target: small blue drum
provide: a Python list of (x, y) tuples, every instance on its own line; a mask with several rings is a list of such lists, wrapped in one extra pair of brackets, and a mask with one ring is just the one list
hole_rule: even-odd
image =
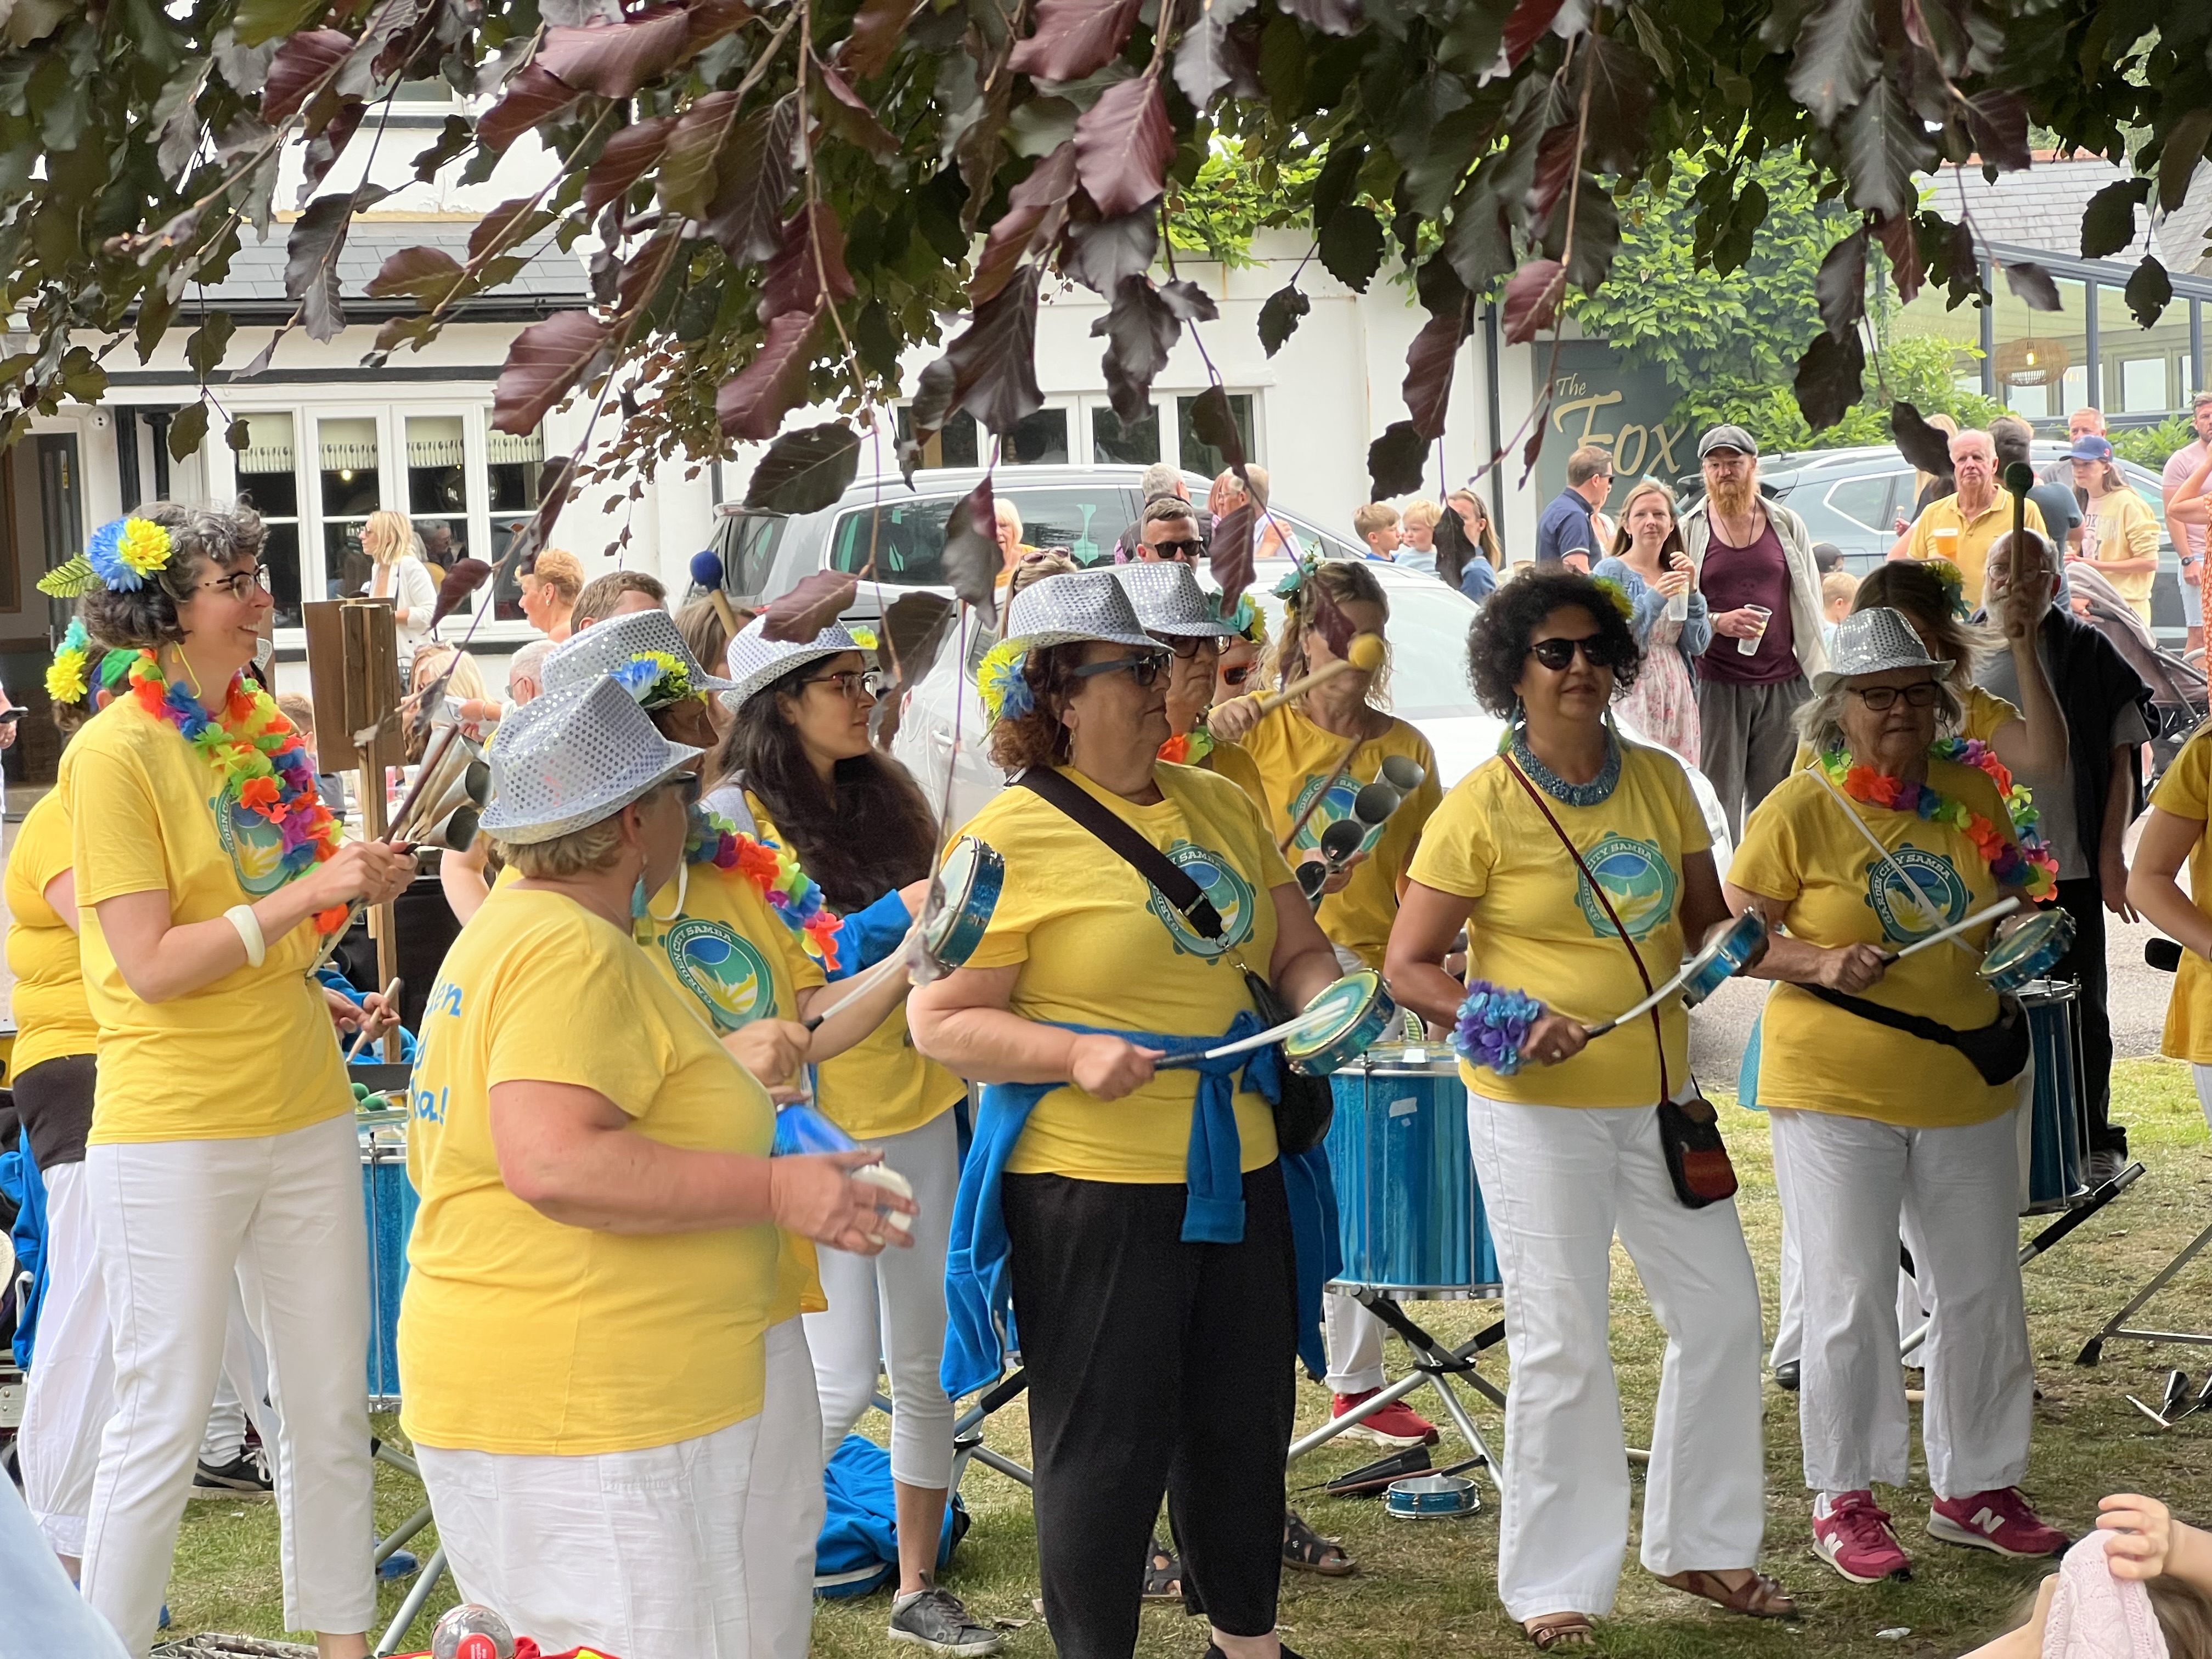
[(1328, 1075), (1352, 1064), (1388, 1030), (1398, 1010), (1379, 974), (1363, 968), (1344, 975), (1321, 991), (1297, 1016), (1297, 1027), (1283, 1037), (1284, 1055), (1297, 1071), (1313, 1076)]
[(1440, 1300), (1498, 1297), (1502, 1285), (1468, 1141), (1468, 1094), (1452, 1053), (1441, 1047), (1376, 1047), (1331, 1076), (1335, 1112), (1326, 1143), (1337, 1199), (1343, 1267), (1338, 1283), (1375, 1288), (1404, 1298)]
[(366, 1376), (371, 1411), (397, 1410), (401, 1401), (397, 1352), (397, 1327), (407, 1268), (406, 1250), (420, 1200), (407, 1175), (405, 1133), (404, 1122), (364, 1127), (360, 1133), (364, 1211), (369, 1248), (369, 1302), (371, 1322)]
[(2024, 984), (2015, 994), (2029, 1022), (2034, 1074), (2032, 1109), (2023, 1133), (2021, 1213), (2036, 1214), (2062, 1212), (2086, 1197), (2087, 1118), (2079, 1022), (2078, 988), (2074, 983), (2044, 980)]

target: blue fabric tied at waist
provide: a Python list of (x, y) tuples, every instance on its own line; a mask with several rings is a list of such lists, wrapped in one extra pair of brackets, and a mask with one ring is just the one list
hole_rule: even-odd
[[(1002, 1207), (1002, 1176), (1034, 1108), (1064, 1083), (987, 1084), (954, 1207), (946, 1272), (948, 1332), (940, 1377), (948, 1395), (956, 1400), (998, 1381), (1006, 1352), (1017, 1346), (1011, 1305), (1010, 1248)], [(1257, 1017), (1245, 1010), (1219, 1037), (1190, 1038), (1055, 1023), (1079, 1034), (1112, 1036), (1183, 1062), (1199, 1076), (1185, 1171), (1188, 1191), (1181, 1238), (1193, 1243), (1239, 1243), (1244, 1233), (1241, 1140), (1233, 1107), (1239, 1081), (1272, 1103), (1281, 1097), (1281, 1061), (1275, 1045), (1217, 1060), (1191, 1058), (1262, 1030)], [(1334, 1194), (1325, 1152), (1318, 1146), (1304, 1154), (1280, 1156), (1296, 1253), (1300, 1358), (1316, 1377), (1327, 1370), (1320, 1327), (1322, 1288), (1341, 1270)]]

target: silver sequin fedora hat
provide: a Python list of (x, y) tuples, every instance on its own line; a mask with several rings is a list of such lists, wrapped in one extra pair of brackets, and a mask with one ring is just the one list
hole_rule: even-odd
[(1144, 628), (1154, 633), (1180, 636), (1225, 637), (1239, 633), (1236, 627), (1221, 620), (1214, 598), (1200, 587), (1192, 567), (1181, 562), (1139, 562), (1110, 568), (1109, 574), (1124, 587)]
[(604, 674), (586, 685), (547, 692), (520, 708), (501, 724), (489, 754), (492, 775), (492, 799), (480, 827), (498, 840), (524, 845), (548, 841), (603, 821), (680, 771), (695, 766), (704, 750), (665, 739), (643, 708), (617, 680)]
[(793, 669), (812, 660), (875, 648), (872, 641), (862, 641), (841, 623), (831, 623), (808, 642), (773, 641), (764, 637), (765, 617), (756, 617), (730, 641), (725, 657), (728, 680), (724, 702), (734, 709)]
[(1127, 592), (1113, 572), (1094, 569), (1050, 576), (1023, 590), (1012, 601), (1007, 614), (1006, 642), (1035, 651), (1056, 645), (1096, 641), (1156, 650), (1158, 643), (1148, 637)]
[(1873, 607), (1852, 613), (1838, 625), (1826, 669), (1813, 677), (1815, 694), (1824, 694), (1839, 683), (1858, 676), (1906, 668), (1933, 669), (1938, 679), (1953, 666), (1949, 660), (1932, 658), (1904, 613), (1890, 607)]
[[(545, 691), (585, 685), (602, 677), (629, 671), (657, 656), (671, 657), (684, 665), (687, 681), (684, 696), (729, 690), (731, 682), (706, 672), (685, 643), (670, 612), (656, 608), (597, 621), (557, 646), (546, 659), (543, 682)], [(665, 690), (640, 699), (650, 708), (676, 700)]]

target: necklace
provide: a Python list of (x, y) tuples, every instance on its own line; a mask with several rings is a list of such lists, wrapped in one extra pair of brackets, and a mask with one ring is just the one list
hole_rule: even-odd
[(696, 808), (686, 847), (686, 863), (710, 863), (724, 870), (735, 869), (749, 879), (781, 920), (799, 937), (804, 949), (833, 973), (838, 967), (836, 936), (843, 920), (827, 906), (822, 889), (807, 876), (794, 856), (779, 844), (738, 832), (730, 819)]
[[(175, 728), (201, 756), (217, 769), (238, 805), (276, 829), (283, 839), (280, 862), (288, 879), (334, 854), (342, 836), (338, 823), (322, 802), (303, 740), (269, 695), (246, 680), (242, 671), (232, 679), (221, 714), (212, 717), (183, 685), (166, 681), (155, 651), (139, 652), (128, 671), (133, 695), (144, 712)], [(313, 919), (318, 933), (328, 934), (346, 922), (350, 907), (339, 905), (317, 914)]]
[(1598, 806), (1610, 798), (1618, 786), (1621, 769), (1621, 750), (1618, 740), (1609, 728), (1606, 734), (1606, 758), (1597, 775), (1588, 783), (1576, 784), (1564, 780), (1536, 757), (1526, 743), (1525, 726), (1516, 726), (1511, 732), (1511, 754), (1524, 773), (1547, 793), (1565, 805), (1579, 807)]
[(1818, 758), (1826, 776), (1854, 800), (1892, 811), (1911, 813), (1923, 820), (1950, 827), (1970, 840), (1999, 886), (2021, 889), (2030, 899), (2045, 900), (2055, 895), (2057, 864), (2051, 854), (2039, 842), (2031, 846), (2019, 842), (1954, 797), (1943, 795), (1925, 783), (1911, 784), (1852, 763), (1848, 753), (1830, 750)]

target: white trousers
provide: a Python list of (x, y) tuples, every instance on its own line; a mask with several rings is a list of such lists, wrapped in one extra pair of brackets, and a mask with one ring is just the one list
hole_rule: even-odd
[(1385, 1328), (1380, 1320), (1352, 1297), (1332, 1291), (1324, 1295), (1322, 1301), (1328, 1369), (1326, 1384), (1333, 1395), (1352, 1395), (1377, 1390), (1384, 1385), (1383, 1352)]
[(2191, 1071), (2193, 1082), (2209, 1127), (2212, 1127), (2212, 1066), (2191, 1065)]
[[(109, 1319), (82, 1160), (41, 1172), (46, 1190), (46, 1258), (48, 1285), (41, 1304), (36, 1361), (28, 1376), (24, 1413), (17, 1440), (27, 1504), (35, 1522), (56, 1553), (78, 1559), (83, 1554), (86, 1524), (103, 1432), (113, 1406), (113, 1373)], [(260, 1405), (267, 1392), (265, 1353), (248, 1327), (234, 1275), (227, 1316), (224, 1364), (198, 1455), (217, 1467), (237, 1459), (249, 1418), (269, 1449), (277, 1443), (272, 1413)]]
[(947, 1322), (944, 1284), (951, 1216), (960, 1176), (955, 1114), (948, 1110), (915, 1130), (862, 1145), (884, 1152), (886, 1164), (910, 1181), (919, 1211), (911, 1249), (888, 1249), (871, 1258), (822, 1247), (817, 1253), (819, 1275), (829, 1308), (804, 1318), (820, 1404), (822, 1462), (825, 1462), (870, 1407), (880, 1370), (889, 1372), (893, 1405), (890, 1453), (893, 1480), (925, 1490), (944, 1490), (951, 1482), (955, 1409), (940, 1382), (940, 1368)]
[(793, 1320), (770, 1330), (763, 1413), (709, 1435), (653, 1449), (576, 1456), (520, 1455), (416, 1446), (416, 1454), (462, 1599), (493, 1606), (549, 1653), (587, 1645), (627, 1659), (804, 1659), (811, 1622), (813, 1553), (825, 1510), (811, 1373), (803, 1335)]
[(231, 1285), (241, 1286), (248, 1317), (266, 1347), (277, 1421), (273, 1470), (279, 1514), (285, 1621), (289, 1630), (349, 1632), (366, 1630), (374, 1614), (372, 1480), (365, 1388), (368, 1274), (357, 1141), (350, 1114), (280, 1136), (91, 1146), (84, 1166), (112, 1332), (115, 1402), (101, 1446), (86, 1537), (83, 1592), (137, 1654), (151, 1644), (216, 1374), (223, 1364)]
[(1565, 1109), (1470, 1097), (1470, 1141), (1501, 1270), (1511, 1370), (1498, 1577), (1500, 1598), (1514, 1620), (1570, 1610), (1601, 1616), (1611, 1611), (1626, 1540), (1631, 1490), (1608, 1334), (1612, 1244), (1616, 1234), (1636, 1267), (1656, 1316), (1668, 1334), (1645, 1491), (1641, 1560), (1655, 1574), (1747, 1568), (1755, 1565), (1765, 1525), (1759, 1367), (1760, 1310), (1755, 1279), (1733, 1201), (1691, 1211), (1676, 1198), (1664, 1165), (1654, 1108)]
[(2026, 1476), (2033, 1385), (2017, 1257), (2019, 1175), (2015, 1112), (1968, 1127), (1912, 1129), (1835, 1114), (1784, 1109), (1771, 1112), (1776, 1175), (1783, 1208), (1805, 1261), (1800, 1416), (1805, 1485), (1831, 1493), (1907, 1480), (1909, 1421), (1899, 1347), (1896, 1287), (1900, 1216), (1915, 1237), (1918, 1291), (1931, 1310), (1932, 1329), (1919, 1357), (1927, 1371), (1923, 1431), (1930, 1484), (1938, 1497), (1958, 1498), (2017, 1484)]
[[(1778, 1311), (1776, 1335), (1770, 1356), (1770, 1364), (1775, 1368), (1801, 1360), (1802, 1329), (1802, 1274), (1796, 1234), (1784, 1221), (1781, 1235)], [(1913, 1276), (1904, 1272), (1901, 1263), (1898, 1273), (1897, 1317), (1900, 1333), (1908, 1333), (1926, 1322), (1928, 1316)], [(1902, 1229), (1904, 1245), (1917, 1263), (1917, 1250), (1909, 1226)]]

